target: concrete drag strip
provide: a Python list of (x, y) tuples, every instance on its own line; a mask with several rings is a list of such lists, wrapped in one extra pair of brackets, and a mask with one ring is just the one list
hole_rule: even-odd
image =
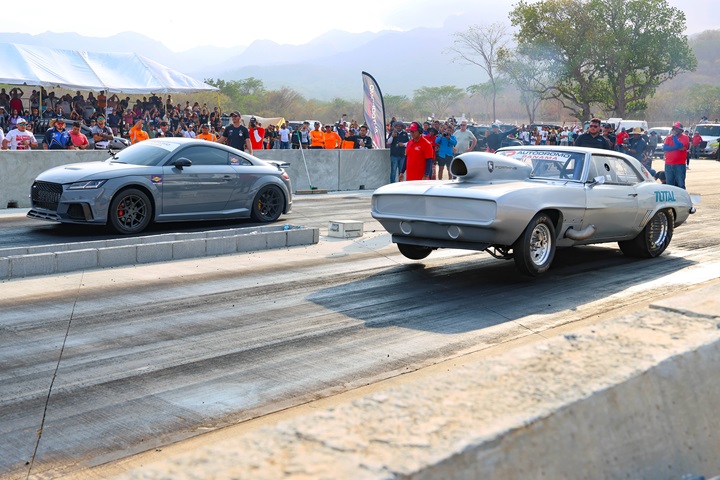
[(0, 279), (7, 279), (40, 275), (50, 275), (94, 268), (114, 267), (247, 252), (314, 244), (319, 243), (319, 229), (285, 224), (257, 227), (250, 227), (202, 232), (180, 233), (50, 245), (45, 245), (0, 249)]
[(142, 465), (114, 477), (119, 479), (208, 478), (300, 479), (305, 478), (422, 479), (445, 478), (676, 478), (720, 474), (720, 417), (716, 413), (715, 401), (720, 395), (720, 342), (719, 313), (720, 284), (716, 284), (656, 303), (649, 309), (507, 351), (502, 355), (467, 362), (462, 367), (376, 392), (342, 404), (245, 433), (152, 460), (148, 455)]

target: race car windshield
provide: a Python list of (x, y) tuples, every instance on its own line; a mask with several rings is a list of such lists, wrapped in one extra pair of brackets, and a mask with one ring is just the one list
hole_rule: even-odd
[(585, 155), (581, 153), (571, 152), (561, 152), (549, 150), (507, 150), (497, 152), (498, 154), (507, 156), (520, 161), (532, 167), (531, 178), (538, 178), (558, 180), (567, 180), (582, 181), (583, 169), (585, 159)]
[(702, 136), (710, 136), (715, 137), (720, 136), (720, 125), (697, 125), (694, 131), (698, 133)]
[[(108, 160), (112, 163), (123, 163), (144, 166), (153, 166), (157, 165), (173, 150), (179, 145), (153, 142), (152, 144), (139, 143), (118, 152)], [(170, 145), (175, 148), (167, 148), (167, 145)]]

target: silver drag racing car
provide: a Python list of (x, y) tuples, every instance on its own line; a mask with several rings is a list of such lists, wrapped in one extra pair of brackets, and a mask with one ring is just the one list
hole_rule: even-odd
[(530, 276), (539, 276), (550, 268), (556, 248), (617, 241), (623, 253), (632, 257), (650, 258), (659, 256), (670, 244), (674, 228), (684, 223), (695, 210), (694, 203), (699, 203), (699, 197), (691, 196), (683, 189), (658, 183), (636, 159), (621, 153), (599, 149), (552, 146), (505, 147), (494, 153), (468, 152), (453, 159), (450, 168), (456, 181), (413, 181), (386, 185), (373, 192), (372, 214), (392, 236), (402, 255), (419, 261), (438, 248), (456, 248), (485, 251), (498, 258), (513, 258), (519, 271)]
[(292, 207), (292, 189), (289, 177), (279, 162), (267, 162), (227, 146), (212, 142), (182, 138), (167, 138), (143, 141), (118, 152), (110, 153), (111, 157), (102, 162), (79, 163), (52, 168), (40, 174), (31, 187), (31, 209), (27, 215), (31, 218), (67, 223), (107, 225), (120, 234), (133, 234), (141, 232), (152, 222), (174, 222), (178, 221), (249, 218), (259, 222), (271, 222), (277, 220), (281, 214), (290, 212)]

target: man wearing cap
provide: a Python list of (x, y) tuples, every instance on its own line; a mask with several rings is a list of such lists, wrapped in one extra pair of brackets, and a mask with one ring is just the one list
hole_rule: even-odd
[(84, 150), (89, 149), (89, 142), (87, 138), (81, 131), (81, 122), (75, 120), (69, 133), (71, 140), (72, 145), (77, 149)]
[(455, 148), (455, 153), (460, 154), (468, 152), (473, 151), (477, 143), (477, 139), (473, 133), (468, 129), (468, 122), (462, 119), (459, 130), (455, 131), (454, 135), (457, 141), (457, 144)]
[(324, 135), (324, 149), (336, 149), (340, 148), (342, 144), (342, 140), (338, 133), (333, 130), (330, 124), (324, 126), (325, 130)]
[(423, 134), (421, 125), (417, 122), (412, 122), (407, 129), (411, 137), (406, 147), (406, 155), (407, 159), (406, 176), (406, 181), (425, 180), (430, 178), (432, 168), (434, 160), (434, 148)]
[(321, 126), (320, 122), (314, 122), (314, 130), (310, 131), (309, 136), (310, 140), (310, 144), (309, 149), (323, 149), (325, 144), (324, 139), (324, 132), (320, 130), (320, 126)]
[(97, 117), (97, 124), (91, 128), (91, 132), (95, 143), (95, 149), (108, 149), (109, 143), (114, 137), (112, 130), (106, 123), (106, 118), (102, 115)]
[(43, 149), (48, 150), (54, 150), (75, 149), (75, 148), (71, 141), (69, 133), (65, 129), (65, 119), (59, 118), (52, 127), (48, 128), (45, 134), (43, 142)]
[(245, 126), (241, 124), (241, 118), (239, 112), (236, 111), (231, 114), (231, 123), (227, 125), (222, 134), (217, 141), (219, 143), (225, 144), (242, 151), (246, 151), (252, 155), (253, 151), (248, 129)]
[(197, 134), (195, 138), (202, 140), (207, 140), (215, 143), (216, 139), (214, 134), (210, 132), (210, 125), (206, 123), (201, 125), (201, 133)]
[(683, 126), (679, 121), (673, 124), (670, 134), (666, 136), (663, 146), (665, 154), (665, 168), (666, 184), (673, 185), (685, 189), (686, 169), (686, 159), (690, 144), (690, 140), (683, 132)]
[(1, 145), (3, 150), (11, 149), (12, 150), (29, 150), (32, 148), (37, 148), (38, 144), (32, 132), (27, 131), (27, 121), (21, 117), (16, 124), (17, 128), (9, 132), (2, 140)]
[(253, 150), (263, 150), (263, 140), (265, 136), (265, 130), (255, 117), (251, 117), (249, 123), (250, 128), (249, 131), (251, 145)]

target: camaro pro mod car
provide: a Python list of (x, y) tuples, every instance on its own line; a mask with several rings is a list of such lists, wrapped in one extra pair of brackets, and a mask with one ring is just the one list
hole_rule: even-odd
[(690, 195), (683, 189), (655, 182), (652, 176), (636, 159), (618, 152), (588, 148), (549, 146), (504, 147), (495, 153), (470, 152), (454, 157), (449, 168), (457, 180), (447, 181), (417, 181), (388, 184), (376, 190), (372, 198), (372, 214), (392, 236), (401, 253), (410, 259), (421, 260), (438, 248), (456, 248), (485, 251), (498, 258), (513, 258), (519, 271), (529, 276), (537, 276), (547, 271), (553, 260), (556, 248), (617, 241), (623, 253), (634, 257), (655, 258), (668, 247), (675, 227), (683, 224), (695, 209)]
[(143, 141), (118, 152), (111, 152), (111, 157), (104, 161), (72, 164), (52, 168), (40, 174), (31, 187), (31, 209), (26, 216), (32, 218), (67, 223), (108, 225), (120, 234), (133, 234), (141, 232), (152, 222), (170, 222), (196, 220), (251, 218), (260, 222), (271, 222), (277, 220), (281, 214), (290, 212), (292, 207), (292, 191), (290, 179), (280, 164), (264, 161), (230, 147), (212, 142), (182, 138), (166, 138)]

